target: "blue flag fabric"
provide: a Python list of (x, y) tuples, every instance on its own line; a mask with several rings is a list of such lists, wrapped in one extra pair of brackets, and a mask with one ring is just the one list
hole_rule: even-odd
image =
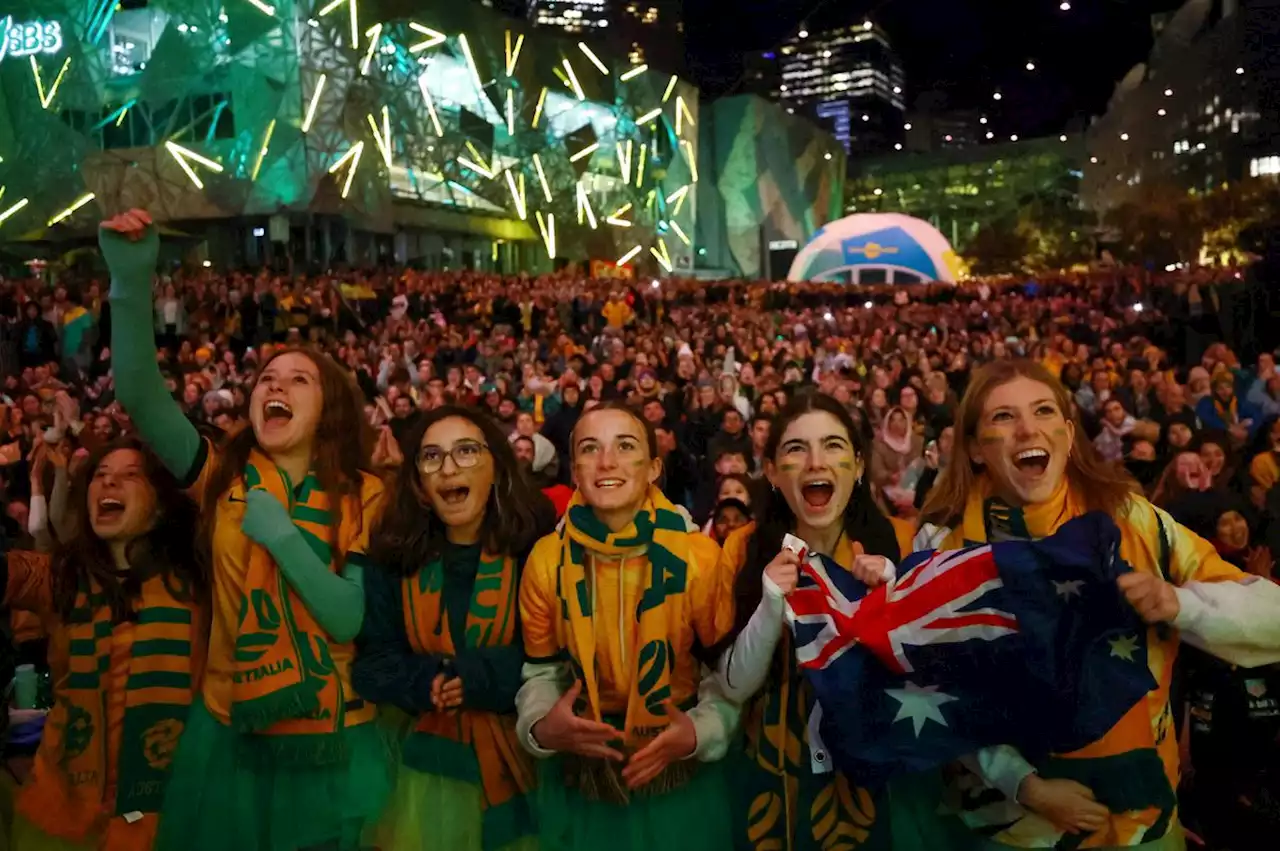
[(896, 775), (926, 770), (991, 745), (1012, 744), (1033, 761), (1048, 754), (1074, 751), (1099, 739), (1156, 685), (1147, 663), (1146, 628), (1116, 587), (1116, 578), (1132, 569), (1119, 556), (1120, 532), (1111, 517), (1093, 512), (1070, 521), (1050, 538), (913, 554), (899, 567), (897, 580), (872, 590), (822, 556), (811, 556), (802, 567), (800, 583), (787, 600), (787, 619), (794, 633), (797, 658), (823, 710), (820, 732), (838, 767), (859, 785), (877, 786)]

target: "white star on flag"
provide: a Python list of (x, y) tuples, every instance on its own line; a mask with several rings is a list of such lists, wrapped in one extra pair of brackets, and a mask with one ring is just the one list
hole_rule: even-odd
[(1085, 583), (1081, 579), (1062, 582), (1053, 581), (1054, 588), (1056, 595), (1066, 600), (1073, 597), (1081, 597), (1081, 589)]
[(920, 687), (908, 681), (903, 689), (886, 689), (886, 694), (898, 701), (900, 706), (893, 723), (907, 718), (913, 722), (915, 734), (918, 738), (926, 722), (931, 720), (945, 727), (948, 725), (939, 708), (943, 704), (957, 700), (957, 698), (938, 692), (937, 686)]

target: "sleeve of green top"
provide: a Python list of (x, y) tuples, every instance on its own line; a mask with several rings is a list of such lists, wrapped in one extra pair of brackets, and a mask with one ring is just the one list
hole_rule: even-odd
[(199, 471), (194, 468), (201, 455), (201, 438), (170, 395), (158, 367), (154, 333), (151, 285), (158, 257), (159, 238), (155, 227), (148, 227), (142, 239), (132, 242), (120, 234), (107, 230), (99, 230), (100, 247), (111, 274), (110, 300), (113, 323), (111, 354), (116, 394), (146, 442), (150, 445), (172, 473), (184, 482), (192, 482)]
[(364, 557), (357, 553), (349, 554), (342, 575), (334, 573), (327, 562), (316, 552), (293, 523), (286, 510), (276, 498), (262, 490), (251, 490), (246, 495), (246, 512), (242, 531), (269, 551), (285, 578), (298, 594), (320, 626), (338, 643), (352, 642), (359, 633), (364, 616)]

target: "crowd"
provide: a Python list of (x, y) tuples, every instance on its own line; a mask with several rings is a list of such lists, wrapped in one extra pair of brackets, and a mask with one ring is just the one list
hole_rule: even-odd
[[(1041, 277), (899, 287), (584, 278), (572, 269), (541, 277), (393, 269), (302, 275), (156, 267), (158, 236), (138, 210), (103, 223), (104, 275), (0, 282), (5, 571), (14, 663), (50, 671), (49, 713), (33, 760), (15, 756), (13, 848), (477, 851), (481, 849), (1142, 847), (1244, 849), (1268, 847), (1280, 833), (1280, 608), (1273, 553), (1280, 553), (1280, 385), (1265, 289), (1247, 270), (1205, 268), (1163, 273), (1113, 268)], [(866, 790), (832, 767), (783, 616), (803, 560), (784, 539), (878, 587), (913, 550), (1043, 538), (1091, 510), (1114, 517), (1131, 574), (1116, 589), (1145, 623), (1154, 689), (1099, 742), (1077, 753), (1045, 756), (996, 745), (939, 771)]]

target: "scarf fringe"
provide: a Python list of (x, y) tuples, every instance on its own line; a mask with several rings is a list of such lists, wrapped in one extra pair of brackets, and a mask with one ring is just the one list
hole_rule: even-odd
[[(232, 727), (239, 733), (255, 733), (265, 729), (282, 720), (302, 718), (316, 711), (320, 706), (319, 689), (316, 684), (306, 681), (296, 685), (249, 700), (244, 700), (234, 703), (231, 714)], [(274, 736), (270, 738), (289, 738), (289, 736)]]
[(628, 789), (618, 764), (595, 758), (586, 758), (571, 754), (561, 755), (563, 777), (566, 788), (576, 789), (584, 799), (620, 806), (627, 806), (632, 799), (665, 795), (687, 785), (698, 771), (698, 763), (687, 760), (672, 763), (650, 782), (635, 790)]
[(344, 736), (341, 732), (320, 734), (273, 735), (251, 735), (241, 737), (239, 745), (239, 758), (248, 765), (265, 770), (273, 768), (302, 768), (340, 765), (346, 762), (349, 755)]

